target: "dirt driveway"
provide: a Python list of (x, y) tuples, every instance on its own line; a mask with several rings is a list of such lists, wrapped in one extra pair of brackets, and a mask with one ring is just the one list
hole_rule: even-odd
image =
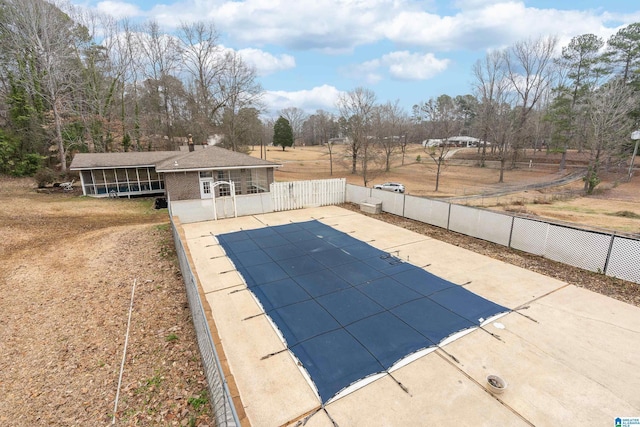
[(36, 192), (31, 181), (2, 178), (0, 185), (0, 228), (2, 235), (0, 246), (0, 323), (0, 425), (23, 426), (102, 426), (111, 424), (123, 352), (133, 284), (136, 283), (127, 354), (116, 416), (117, 425), (213, 425), (202, 367), (182, 281), (176, 264), (167, 211), (154, 211), (151, 200), (96, 200), (51, 189), (49, 194)]

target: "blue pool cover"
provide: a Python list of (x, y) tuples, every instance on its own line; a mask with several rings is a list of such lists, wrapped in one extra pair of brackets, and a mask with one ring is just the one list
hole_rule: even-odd
[(313, 381), (324, 404), (342, 390), (357, 381), (377, 373), (385, 372), (396, 363), (411, 354), (437, 345), (453, 334), (480, 325), (484, 320), (509, 310), (456, 285), (322, 223), (316, 220), (217, 235), (218, 240), (268, 315), (284, 337), (287, 346), (303, 365)]

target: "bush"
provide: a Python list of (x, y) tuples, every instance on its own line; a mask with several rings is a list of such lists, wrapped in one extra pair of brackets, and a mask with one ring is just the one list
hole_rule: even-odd
[(45, 158), (35, 153), (31, 153), (25, 155), (21, 160), (17, 161), (11, 175), (18, 176), (33, 176), (41, 168), (42, 160)]
[(20, 144), (17, 138), (4, 132), (0, 128), (0, 173), (7, 174), (18, 177), (29, 176), (33, 176), (41, 166), (43, 157), (35, 153), (24, 154), (20, 149)]
[(49, 168), (41, 168), (35, 173), (34, 178), (39, 189), (40, 188), (44, 188), (48, 184), (54, 183), (57, 179), (57, 173), (53, 170)]

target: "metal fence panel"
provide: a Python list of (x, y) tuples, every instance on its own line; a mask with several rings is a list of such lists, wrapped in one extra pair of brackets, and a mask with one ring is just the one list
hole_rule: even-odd
[(476, 237), (499, 244), (506, 246), (508, 246), (513, 222), (513, 217), (509, 215), (484, 210), (480, 210)]
[(448, 224), (449, 207), (450, 203), (414, 196), (406, 196), (405, 201), (405, 216), (408, 218), (419, 221), (446, 229)]
[(514, 220), (511, 242), (511, 247), (529, 253), (544, 256), (546, 249), (546, 241), (550, 225), (549, 223), (516, 217)]
[(196, 333), (197, 341), (209, 389), (209, 396), (217, 426), (230, 427), (241, 426), (227, 385), (219, 358), (216, 351), (198, 290), (198, 284), (194, 275), (179, 234), (172, 218), (171, 223), (175, 246), (186, 291), (193, 322)]
[(611, 240), (610, 235), (551, 224), (550, 225), (548, 235), (546, 248), (544, 256), (554, 260), (588, 270), (603, 273)]
[(449, 224), (449, 229), (464, 234), (507, 246), (508, 245), (512, 222), (512, 217), (507, 215), (502, 214), (465, 206), (452, 204), (450, 213)]
[(375, 189), (371, 189), (371, 196), (382, 200), (382, 210), (386, 212), (400, 216), (403, 216), (404, 206), (404, 194), (400, 193), (391, 192), (383, 190)]
[(367, 198), (371, 196), (371, 189), (366, 187), (358, 186), (351, 184), (346, 184), (346, 201), (349, 202), (358, 204)]
[[(273, 212), (273, 206), (271, 196), (268, 192), (264, 193), (245, 195), (236, 196), (237, 216), (243, 216), (261, 214)], [(233, 210), (227, 207), (225, 211), (225, 218), (233, 217)], [(218, 210), (218, 214), (220, 215), (220, 210)], [(223, 218), (222, 216), (218, 216), (218, 218)]]
[(474, 236), (479, 216), (479, 210), (475, 208), (459, 205), (452, 204), (451, 206), (448, 226), (450, 230), (464, 234)]
[(640, 240), (631, 239), (619, 236), (614, 237), (608, 264), (605, 272), (607, 275), (619, 278), (636, 283), (640, 283)]

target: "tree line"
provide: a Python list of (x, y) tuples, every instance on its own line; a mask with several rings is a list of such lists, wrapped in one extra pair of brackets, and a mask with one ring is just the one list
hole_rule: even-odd
[(561, 170), (565, 168), (567, 151), (572, 149), (587, 153), (589, 158), (584, 178), (584, 191), (590, 195), (599, 183), (604, 170), (629, 166), (629, 177), (638, 145), (630, 136), (640, 125), (640, 23), (633, 23), (621, 29), (606, 41), (592, 33), (574, 37), (567, 46), (559, 47), (557, 38), (549, 36), (519, 41), (504, 49), (489, 52), (483, 59), (477, 61), (472, 68), (472, 94), (454, 97), (444, 94), (414, 105), (410, 115), (393, 103), (378, 104), (373, 90), (359, 88), (342, 95), (338, 101), (337, 131), (351, 138), (348, 147), (353, 174), (359, 166), (365, 185), (368, 181), (370, 163), (379, 160), (388, 171), (390, 155), (396, 151), (405, 151), (407, 139), (413, 142), (429, 138), (439, 139), (444, 142), (424, 149), (436, 165), (436, 192), (441, 169), (451, 145), (446, 142), (449, 137), (460, 135), (474, 136), (479, 139), (480, 166), (484, 166), (487, 158), (499, 161), (499, 182), (503, 182), (505, 169), (515, 167), (524, 149), (545, 150), (562, 153)]
[(260, 120), (262, 87), (258, 84), (255, 69), (245, 63), (237, 52), (223, 48), (218, 41), (219, 36), (212, 22), (183, 23), (175, 35), (162, 32), (157, 22), (150, 21), (137, 25), (75, 8), (67, 3), (38, 0), (0, 0), (0, 100), (2, 173), (19, 173), (33, 169), (34, 165), (54, 153), (54, 163), (64, 174), (71, 153), (115, 151), (173, 149), (190, 133), (195, 140), (206, 141), (211, 135), (224, 134), (224, 146), (236, 150), (259, 138), (263, 128)]
[[(174, 34), (163, 32), (156, 21), (137, 24), (82, 10), (57, 0), (0, 0), (0, 174), (29, 175), (45, 165), (66, 173), (71, 153), (174, 149), (190, 134), (200, 144), (212, 140), (231, 150), (247, 152), (254, 145), (279, 144), (282, 127), (276, 132), (276, 120), (263, 117), (266, 109), (255, 69), (245, 63), (237, 52), (223, 47), (213, 22), (183, 23)], [(625, 26), (607, 40), (590, 33), (574, 37), (567, 46), (559, 47), (557, 38), (548, 36), (519, 41), (506, 48), (489, 52), (471, 68), (472, 87), (468, 95), (452, 97), (446, 94), (419, 102), (408, 112), (397, 101), (379, 102), (373, 89), (361, 87), (340, 94), (333, 112), (319, 110), (310, 115), (295, 106), (278, 111), (281, 118), (286, 120), (296, 145), (325, 145), (332, 157), (334, 143), (344, 143), (351, 172), (362, 176), (365, 186), (378, 171), (390, 170), (392, 155), (406, 152), (407, 144), (431, 138), (445, 139), (459, 134), (480, 138), (480, 166), (490, 159), (500, 162), (499, 182), (504, 180), (504, 170), (516, 165), (525, 148), (552, 150), (563, 154), (562, 169), (567, 151), (573, 148), (591, 154), (584, 189), (590, 193), (598, 185), (603, 168), (630, 164), (634, 146), (629, 134), (638, 127), (640, 74), (640, 22)], [(446, 143), (425, 148), (427, 156), (435, 163), (437, 178), (450, 146)]]

